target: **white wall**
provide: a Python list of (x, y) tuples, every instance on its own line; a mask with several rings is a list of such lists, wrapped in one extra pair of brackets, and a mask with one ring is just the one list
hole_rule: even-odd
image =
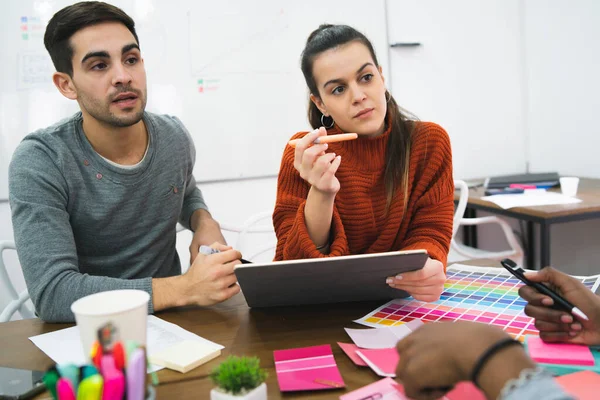
[(600, 16), (600, 1), (594, 0), (526, 0), (524, 10), (524, 42), (526, 46), (525, 68), (527, 76), (529, 128), (529, 149), (528, 160), (533, 171), (559, 170), (562, 174), (600, 178), (600, 158), (597, 153), (600, 146), (600, 125), (597, 117), (600, 106)]
[[(521, 34), (519, 0), (390, 0), (388, 4), (388, 26), (390, 43), (405, 42), (420, 42), (420, 47), (402, 47), (390, 49), (392, 92), (400, 105), (412, 112), (421, 120), (436, 122), (447, 130), (452, 144), (454, 174), (456, 178), (465, 179), (525, 172), (526, 165), (525, 130), (522, 77)], [(503, 157), (490, 157), (491, 151)]]

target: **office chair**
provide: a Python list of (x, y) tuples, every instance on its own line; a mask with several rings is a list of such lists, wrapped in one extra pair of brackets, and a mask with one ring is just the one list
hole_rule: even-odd
[(30, 318), (35, 318), (34, 312), (25, 304), (30, 297), (26, 289), (18, 294), (9, 276), (4, 260), (4, 252), (7, 250), (17, 251), (14, 243), (7, 241), (0, 241), (0, 287), (2, 287), (4, 292), (8, 294), (11, 300), (0, 314), (0, 323), (9, 321), (17, 310), (23, 319)]
[[(509, 224), (502, 218), (495, 216), (490, 216), (475, 218), (464, 218), (464, 214), (468, 201), (468, 186), (463, 180), (454, 180), (455, 188), (460, 191), (459, 200), (455, 210), (453, 229), (453, 234), (451, 244), (451, 254), (454, 253), (464, 259), (480, 259), (484, 258), (496, 260), (500, 260), (506, 258), (511, 258), (519, 265), (523, 266), (523, 260), (524, 252)], [(482, 226), (480, 225), (495, 224), (500, 227), (505, 237), (510, 249), (501, 251), (489, 251), (468, 246), (455, 237), (459, 227), (464, 226)]]

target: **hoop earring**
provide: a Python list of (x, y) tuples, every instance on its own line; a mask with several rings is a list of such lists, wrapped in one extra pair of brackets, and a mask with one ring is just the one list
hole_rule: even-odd
[(386, 90), (385, 95), (386, 99), (386, 103), (389, 103), (392, 97), (391, 93), (390, 92)]
[(327, 129), (329, 129), (333, 127), (334, 126), (334, 122), (333, 118), (328, 116), (327, 118), (331, 118), (331, 123), (327, 126), (324, 121), (324, 118), (327, 117), (323, 114), (322, 114), (320, 119), (322, 126), (323, 126)]

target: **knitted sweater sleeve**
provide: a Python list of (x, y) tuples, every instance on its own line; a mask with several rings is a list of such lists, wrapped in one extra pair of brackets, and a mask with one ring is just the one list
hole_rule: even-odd
[[(339, 213), (334, 205), (330, 235), (330, 253), (326, 256), (318, 250), (309, 235), (304, 216), (304, 210), (310, 186), (299, 174), (294, 167), (294, 149), (286, 145), (278, 177), (277, 196), (273, 217), (273, 222), (277, 239), (277, 245), (275, 257), (275, 261), (295, 259), (315, 258), (348, 255), (349, 249), (347, 240)], [(294, 138), (303, 136), (298, 134)]]
[(421, 123), (414, 137), (411, 158), (416, 161), (410, 163), (415, 166), (413, 186), (411, 203), (412, 207), (408, 211), (409, 224), (406, 239), (402, 245), (402, 250), (421, 249), (426, 249), (430, 257), (442, 262), (446, 266), (452, 233), (454, 206), (454, 185), (452, 167), (452, 159), (450, 141), (448, 135), (442, 127), (432, 123)]

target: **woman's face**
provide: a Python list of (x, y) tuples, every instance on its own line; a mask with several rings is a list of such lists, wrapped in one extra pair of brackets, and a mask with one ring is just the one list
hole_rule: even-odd
[(324, 115), (331, 117), (343, 132), (354, 132), (360, 135), (376, 136), (384, 133), (387, 108), (384, 79), (381, 73), (381, 67), (377, 67), (367, 47), (359, 42), (352, 42), (326, 51), (318, 55), (313, 61), (313, 74), (319, 92), (318, 97), (311, 93), (311, 99)]

